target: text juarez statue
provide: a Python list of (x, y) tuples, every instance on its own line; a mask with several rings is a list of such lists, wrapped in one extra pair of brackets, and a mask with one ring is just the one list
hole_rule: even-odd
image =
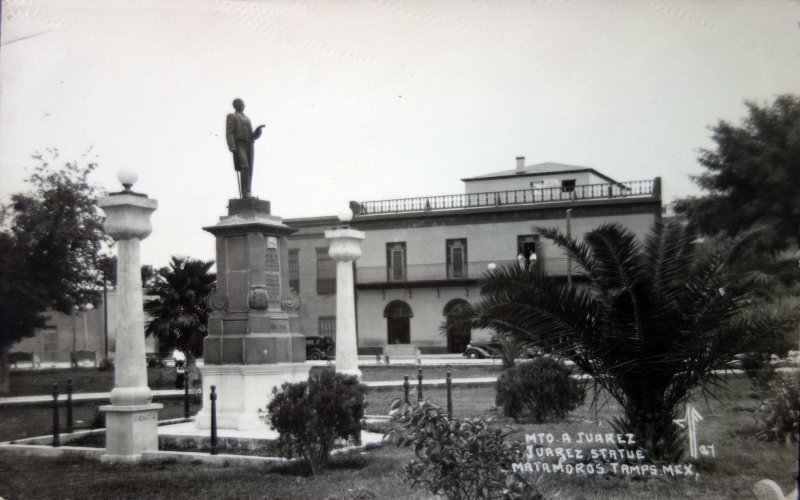
[(226, 124), (226, 138), (229, 149), (233, 155), (234, 167), (238, 174), (240, 197), (245, 198), (252, 197), (251, 189), (253, 173), (254, 151), (254, 142), (261, 136), (263, 125), (259, 125), (254, 131), (249, 119), (244, 113), (245, 104), (242, 99), (237, 98), (232, 102), (235, 112), (227, 115)]

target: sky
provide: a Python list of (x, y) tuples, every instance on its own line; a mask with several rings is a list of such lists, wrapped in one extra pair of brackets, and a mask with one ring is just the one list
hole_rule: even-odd
[(338, 214), (352, 201), (463, 193), (462, 178), (515, 168), (517, 156), (526, 156), (526, 164), (553, 162), (589, 166), (619, 181), (662, 178), (664, 201), (700, 193), (689, 177), (703, 172), (696, 160), (700, 149), (713, 147), (708, 127), (721, 119), (738, 124), (746, 113), (745, 100), (764, 104), (785, 93), (800, 93), (800, 2), (777, 0), (746, 1), (488, 0), (134, 0), (3, 0), (0, 42), (0, 203), (7, 203), (12, 193), (26, 190), (34, 153), (57, 147), (62, 161), (86, 158), (99, 164), (91, 180), (108, 191), (118, 191), (117, 170), (134, 169), (140, 177), (133, 189), (159, 201), (152, 235), (142, 243), (142, 263), (163, 267), (173, 254), (213, 260), (215, 239), (201, 228), (215, 223), (238, 192), (223, 125), (233, 99), (241, 96), (253, 124), (267, 124), (255, 147), (254, 195), (271, 202), (273, 215), (290, 218)]

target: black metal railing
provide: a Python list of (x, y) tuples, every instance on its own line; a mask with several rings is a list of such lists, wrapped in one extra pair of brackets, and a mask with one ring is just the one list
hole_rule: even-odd
[[(454, 268), (452, 264), (439, 263), (429, 264), (414, 264), (405, 266), (401, 269), (395, 269), (390, 266), (357, 266), (355, 279), (357, 284), (405, 282), (442, 281), (455, 281), (469, 279), (478, 279), (485, 273), (491, 264), (497, 266), (520, 265), (517, 260), (509, 261), (482, 261), (466, 263), (458, 269)], [(541, 270), (550, 275), (566, 276), (568, 261), (565, 257), (560, 258), (540, 258), (535, 265)], [(580, 274), (580, 269), (573, 261), (572, 266), (573, 274)]]
[(525, 189), (518, 190), (420, 197), (360, 202), (350, 202), (355, 215), (368, 215), (407, 212), (424, 212), (453, 209), (461, 209), (498, 206), (588, 200), (645, 197), (660, 196), (660, 178), (656, 179), (602, 184), (580, 185), (569, 188), (558, 187)]

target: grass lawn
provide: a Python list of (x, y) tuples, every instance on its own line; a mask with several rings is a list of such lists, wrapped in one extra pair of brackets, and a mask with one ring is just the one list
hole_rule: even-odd
[[(10, 396), (47, 395), (52, 393), (53, 384), (58, 384), (60, 393), (65, 393), (68, 380), (72, 380), (75, 393), (109, 392), (114, 387), (114, 370), (101, 371), (96, 368), (71, 368), (72, 369), (13, 370), (10, 375)], [(176, 372), (174, 367), (153, 367), (148, 369), (148, 383), (151, 389), (175, 389)]]
[[(132, 466), (114, 467), (79, 459), (43, 459), (0, 454), (0, 498), (106, 498), (110, 497), (191, 498), (201, 495), (211, 498), (393, 498), (406, 499), (431, 497), (421, 490), (412, 490), (402, 480), (402, 465), (414, 458), (411, 452), (385, 445), (376, 449), (337, 458), (332, 468), (315, 477), (301, 477), (296, 470), (223, 467), (169, 462)], [(719, 401), (706, 401), (698, 397), (693, 402), (704, 418), (699, 427), (699, 444), (714, 444), (717, 456), (691, 462), (699, 477), (675, 477), (573, 476), (549, 474), (531, 476), (547, 498), (565, 498), (579, 493), (588, 498), (616, 499), (665, 498), (754, 498), (750, 489), (759, 479), (772, 478), (787, 492), (794, 488), (797, 468), (797, 447), (756, 440), (753, 413), (760, 401), (750, 396), (750, 383), (743, 378), (731, 378)], [(607, 421), (620, 413), (612, 401), (597, 410), (587, 403), (562, 422), (543, 424), (517, 423), (494, 410), (494, 387), (456, 388), (453, 397), (455, 417), (493, 418), (497, 425), (511, 425), (517, 429), (515, 438), (524, 440), (525, 434), (544, 433), (613, 432)], [(49, 433), (50, 414), (46, 408), (23, 410), (1, 408), (0, 413), (5, 429), (0, 430), (6, 436), (23, 428), (40, 428), (28, 435)], [(392, 399), (403, 394), (399, 392), (369, 392), (368, 414), (385, 414)], [(424, 391), (423, 398), (444, 406), (447, 398), (444, 388)], [(182, 406), (177, 402), (165, 405), (160, 418), (182, 415)], [(412, 387), (411, 400), (416, 402), (416, 389)], [(29, 413), (10, 414), (11, 410)]]
[[(51, 408), (39, 406), (35, 407), (0, 407), (0, 441), (6, 441), (52, 434), (53, 417)], [(76, 430), (94, 428), (93, 423), (96, 417), (100, 403), (85, 403), (75, 405), (73, 409), (73, 417)], [(184, 417), (183, 401), (175, 399), (159, 401), (165, 406), (159, 413), (159, 419), (163, 420)], [(59, 412), (62, 433), (66, 425), (66, 408), (62, 405)], [(196, 414), (200, 409), (200, 405), (193, 402), (189, 409), (192, 415)]]
[(399, 475), (402, 463), (411, 459), (410, 452), (384, 447), (359, 454), (336, 458), (330, 468), (311, 478), (302, 477), (292, 470), (239, 467), (216, 467), (199, 464), (181, 464), (166, 462), (129, 466), (121, 465), (111, 466), (88, 460), (71, 458), (51, 459), (0, 456), (0, 496), (11, 499), (47, 499), (66, 498), (99, 499), (115, 498), (224, 499), (260, 498), (273, 499), (366, 499), (389, 498), (405, 500), (425, 498), (419, 491), (411, 490)]

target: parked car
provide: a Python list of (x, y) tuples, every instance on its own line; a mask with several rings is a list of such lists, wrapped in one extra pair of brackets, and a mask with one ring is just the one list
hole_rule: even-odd
[[(484, 343), (469, 343), (463, 355), (471, 359), (476, 359), (500, 357), (502, 356), (502, 343), (488, 342)], [(529, 347), (521, 351), (518, 358), (531, 359), (541, 355), (541, 351), (535, 347)]]
[(498, 343), (469, 343), (467, 346), (462, 356), (472, 359), (481, 359), (486, 358), (499, 357), (501, 352), (502, 346)]
[(306, 336), (306, 358), (312, 360), (322, 360), (331, 358), (334, 354), (334, 343), (332, 339), (328, 337), (314, 336)]

